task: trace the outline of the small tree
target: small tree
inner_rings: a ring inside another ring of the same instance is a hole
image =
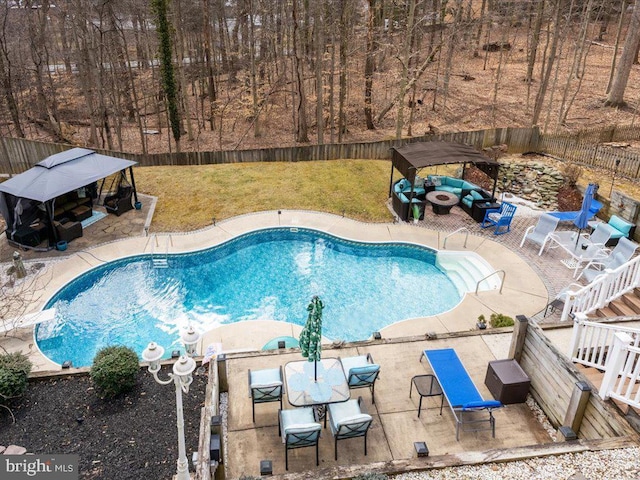
[[[100,395],[104,398],[114,397],[132,389],[136,383],[136,375],[139,370],[139,361],[137,355],[131,348],[123,346],[112,346],[101,349],[94,358],[90,374],[93,381],[95,383]]]

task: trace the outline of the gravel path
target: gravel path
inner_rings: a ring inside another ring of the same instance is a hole
[[[560,455],[506,463],[495,463],[478,466],[449,467],[435,470],[397,475],[391,478],[395,480],[430,480],[434,479],[459,480],[472,480],[476,479],[489,480],[500,480],[504,479],[517,480],[629,480],[640,478],[640,447],[623,449]]]

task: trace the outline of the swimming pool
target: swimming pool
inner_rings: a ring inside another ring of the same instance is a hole
[[[96,352],[105,345],[128,345],[139,354],[151,340],[179,349],[179,331],[190,323],[202,332],[229,323],[254,320],[277,320],[303,325],[307,315],[306,308],[313,295],[319,295],[325,304],[322,333],[329,338],[350,341],[368,339],[374,331],[401,320],[432,315],[450,310],[462,300],[452,281],[435,266],[436,252],[425,247],[404,243],[365,243],[342,239],[316,230],[291,228],[269,228],[244,234],[215,247],[196,252],[169,255],[167,268],[154,268],[151,256],[141,255],[110,262],[86,272],[66,285],[50,299],[45,308],[56,307],[56,318],[36,328],[36,342],[43,353],[57,364],[70,359],[76,367],[90,365]],[[248,322],[247,336],[251,334]]]

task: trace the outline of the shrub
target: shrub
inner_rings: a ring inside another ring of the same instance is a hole
[[[28,382],[28,376],[31,370],[32,365],[27,356],[21,353],[15,352],[6,354],[0,355],[0,404],[6,404],[9,399],[20,396],[25,392]]]
[[[492,328],[496,328],[512,326],[514,325],[514,321],[511,317],[501,314],[492,313],[490,319],[490,324]]]
[[[564,165],[561,170],[566,182],[569,186],[575,186],[581,175],[582,175],[583,171],[582,167],[578,166],[578,164],[571,163]]]
[[[139,370],[139,361],[137,355],[131,348],[122,346],[110,346],[102,349],[97,353],[94,359],[90,374],[92,379],[103,398],[109,397],[113,397],[132,389],[136,382],[136,375]]]
[[[388,480],[389,477],[385,474],[375,473],[367,473],[356,476],[353,480]]]

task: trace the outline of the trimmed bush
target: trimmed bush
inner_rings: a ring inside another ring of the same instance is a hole
[[[137,355],[131,348],[123,346],[110,346],[102,349],[95,355],[90,375],[98,390],[100,395],[104,398],[113,397],[130,390],[136,385],[136,376],[139,370],[139,361]]]
[[[32,365],[27,356],[21,353],[16,352],[0,355],[0,404],[6,404],[12,398],[20,396],[26,391],[28,380],[28,376],[31,370]]]
[[[491,314],[490,320],[490,324],[492,328],[497,328],[513,326],[514,322],[513,318],[502,314],[498,314],[494,313],[495,314]]]

